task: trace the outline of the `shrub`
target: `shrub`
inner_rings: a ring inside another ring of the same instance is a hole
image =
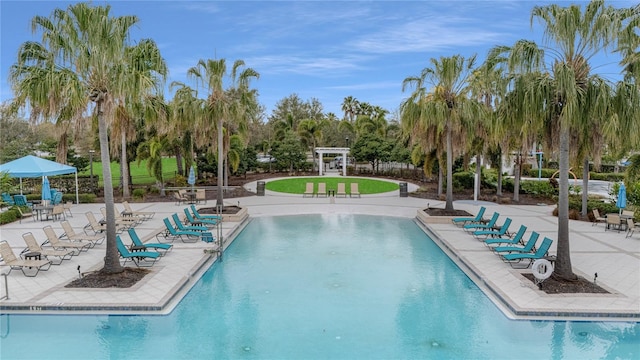
[[[544,168],[540,170],[536,169],[531,169],[527,171],[526,176],[536,178],[538,178],[540,171],[540,177],[543,178],[550,178],[557,170],[558,169],[554,169]]]
[[[141,200],[145,198],[144,197],[146,193],[145,189],[139,188],[135,189],[134,189],[132,193],[133,198],[137,200]]]
[[[625,173],[602,173],[590,172],[590,179],[593,180],[601,180],[615,182],[619,182],[624,180]]]
[[[453,174],[453,178],[452,180],[454,189],[473,189],[474,181],[474,172],[458,172]]]
[[[527,180],[521,181],[520,188],[520,192],[523,193],[545,197],[549,197],[550,198],[557,194],[556,190],[548,181]]]
[[[5,224],[13,222],[17,220],[20,216],[19,212],[14,208],[16,207],[13,207],[1,213],[0,214],[0,224]]]

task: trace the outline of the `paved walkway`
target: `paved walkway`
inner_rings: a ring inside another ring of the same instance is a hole
[[[584,222],[570,221],[572,261],[575,272],[591,280],[597,271],[599,285],[609,290],[611,294],[579,294],[547,295],[520,275],[531,270],[514,270],[492,253],[481,243],[447,221],[428,225],[425,229],[436,241],[504,312],[511,318],[548,318],[629,320],[640,321],[640,233],[626,239],[624,233],[605,231],[603,225],[595,226]],[[38,312],[42,313],[62,310],[66,312],[121,313],[170,312],[185,293],[216,258],[216,254],[208,254],[204,250],[213,247],[205,242],[186,244],[176,241],[173,250],[152,268],[152,273],[130,289],[68,289],[63,286],[78,277],[78,266],[82,273],[101,269],[106,245],[100,245],[33,278],[24,277],[18,269],[7,275],[9,298],[0,301],[2,313]],[[400,198],[398,192],[358,198],[305,198],[298,196],[275,194],[267,191],[265,196],[227,199],[226,204],[247,207],[250,217],[321,213],[355,213],[416,218],[418,211],[428,206],[435,207],[445,206],[442,201],[413,198]],[[504,217],[513,218],[512,228],[517,228],[523,224],[545,236],[556,239],[557,219],[551,215],[553,206],[533,206],[501,205],[481,203],[487,207],[487,214],[497,211]],[[29,220],[0,226],[0,238],[9,242],[17,253],[24,248],[22,233],[32,232],[41,243],[44,239],[43,227],[50,224],[58,234],[62,233],[60,222],[42,222]],[[142,240],[155,240],[154,235],[163,228],[162,219],[176,212],[181,213],[184,207],[168,203],[133,203],[134,210],[155,211],[156,217],[135,227]],[[99,216],[101,204],[80,204],[73,207],[73,217],[66,218],[78,231],[87,223],[84,213],[90,211]],[[224,222],[223,232],[226,245],[245,226],[246,222]],[[475,214],[481,204],[468,201],[455,202],[455,207]],[[0,297],[5,295],[5,278],[0,276]],[[255,191],[255,183],[246,187]],[[409,184],[409,191],[415,190],[415,186]],[[126,233],[123,237],[126,244],[129,240]],[[555,242],[550,252],[555,254]],[[213,202],[199,207],[213,206]],[[8,272],[3,266],[2,274]]]

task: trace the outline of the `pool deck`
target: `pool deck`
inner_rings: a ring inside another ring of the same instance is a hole
[[[398,196],[398,191],[358,198],[315,198],[278,194],[267,191],[264,196],[225,199],[225,205],[239,205],[248,210],[249,220],[223,222],[222,231],[226,246],[253,217],[306,214],[335,214],[350,213],[393,216],[415,219],[508,317],[518,319],[556,319],[640,321],[640,231],[627,239],[624,232],[605,231],[604,226],[578,221],[570,221],[571,256],[574,272],[591,281],[597,272],[597,284],[608,290],[611,294],[571,294],[547,295],[522,276],[532,270],[514,270],[485,247],[482,243],[447,221],[425,225],[417,219],[417,212],[428,207],[444,207],[443,201]],[[206,242],[184,243],[176,240],[173,250],[151,267],[152,272],[130,289],[71,289],[64,286],[82,273],[101,269],[106,245],[102,244],[33,277],[25,277],[20,270],[14,270],[6,277],[0,275],[0,297],[5,297],[5,278],[9,297],[0,301],[0,313],[95,313],[100,314],[169,313],[213,261],[217,261],[217,255],[205,252],[213,246]],[[516,229],[522,224],[553,240],[557,238],[557,218],[552,216],[553,206],[500,205],[486,202],[460,201],[454,203],[454,207],[476,214],[480,206],[487,206],[487,215],[496,212],[513,220],[511,228]],[[17,222],[0,226],[0,240],[7,240],[17,255],[25,246],[22,233],[32,232],[40,244],[45,238],[42,228],[50,224],[59,236],[63,231],[59,221],[36,221],[27,218],[21,224]],[[154,218],[135,227],[143,241],[155,241],[155,236],[163,227],[162,219],[174,213],[181,213],[184,206],[167,203],[131,203],[134,210],[156,212]],[[87,222],[85,212],[90,211],[99,217],[101,204],[79,204],[72,207],[73,217],[66,218],[78,233]],[[210,201],[198,208],[215,206],[215,201]],[[121,235],[125,243],[130,243],[127,233]],[[254,183],[245,187],[255,192]],[[549,253],[555,254],[555,240]],[[0,272],[6,274],[8,269],[2,265]],[[417,188],[409,183],[409,192]]]

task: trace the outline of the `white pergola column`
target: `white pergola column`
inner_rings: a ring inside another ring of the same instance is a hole
[[[349,154],[350,148],[316,148],[315,151],[319,156],[319,176],[323,176],[323,156],[326,152],[326,154],[339,154],[343,157],[342,172],[343,176],[347,176],[347,169],[346,171],[347,163],[347,155]]]

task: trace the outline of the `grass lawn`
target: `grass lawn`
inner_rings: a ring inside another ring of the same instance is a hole
[[[132,182],[136,185],[149,184],[155,184],[155,179],[149,173],[147,169],[147,160],[142,160],[139,165],[137,161],[132,162],[130,167],[131,171]],[[163,158],[162,161],[163,173],[166,178],[170,174],[171,174],[169,178],[173,178],[175,173],[177,170],[177,166],[175,158]],[[117,162],[111,162],[111,168],[112,178],[116,183],[120,177],[120,164]],[[102,167],[102,163],[94,161],[93,164],[93,174],[99,176],[100,182],[98,183],[102,186],[103,175]],[[90,171],[89,168],[85,171],[77,173],[80,175],[90,175]]]
[[[337,184],[341,182],[344,183],[348,194],[349,192],[351,183],[358,183],[359,190],[361,194],[375,194],[393,191],[399,189],[399,185],[396,183],[372,179],[359,178],[331,177],[316,177],[314,178],[304,177],[298,178],[290,178],[272,181],[266,183],[266,189],[272,191],[286,193],[297,194],[301,194],[305,193],[306,183],[310,182],[314,182],[314,189],[317,189],[317,184],[321,182],[326,183],[327,190],[333,190],[337,189]]]

